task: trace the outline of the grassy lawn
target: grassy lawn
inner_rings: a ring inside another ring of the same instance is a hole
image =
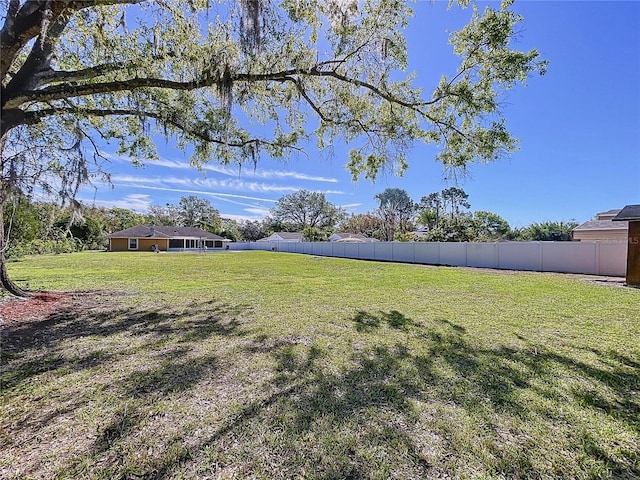
[[[446,478],[640,478],[640,290],[598,285],[567,275],[505,272],[356,261],[267,252],[228,252],[204,254],[89,253],[28,258],[8,266],[18,284],[32,288],[80,292],[47,318],[6,326],[1,342],[0,478],[221,478],[405,479]]]

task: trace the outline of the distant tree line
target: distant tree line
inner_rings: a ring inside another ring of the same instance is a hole
[[[155,225],[197,227],[235,241],[255,241],[268,236],[274,232],[301,232],[306,241],[325,241],[334,232],[356,233],[384,241],[516,241],[539,240],[567,241],[572,239],[572,231],[577,225],[575,221],[534,223],[524,228],[513,228],[498,214],[486,211],[472,211],[466,192],[459,187],[451,187],[438,192],[430,193],[416,202],[401,188],[388,188],[374,196],[379,206],[374,211],[361,214],[348,215],[344,209],[329,202],[323,193],[301,190],[281,197],[263,220],[238,221],[222,217],[209,201],[195,196],[182,197],[177,204],[151,205],[144,214],[122,208],[80,207],[61,207],[52,203],[30,201],[24,197],[17,199],[5,210],[4,225],[7,236],[7,258],[15,258],[30,254],[60,253],[107,248],[109,234],[139,225]]]
[[[523,228],[512,228],[507,221],[498,214],[484,210],[472,211],[469,196],[462,188],[452,187],[422,197],[419,202],[414,201],[405,190],[397,188],[389,188],[374,196],[378,203],[378,208],[372,212],[350,216],[340,226],[341,230],[365,235],[385,241],[440,241],[449,242],[524,241],[572,241],[572,231],[578,225],[575,221],[561,222],[550,221],[535,223]]]
[[[83,206],[63,207],[53,203],[30,201],[24,197],[17,199],[5,210],[4,223],[7,243],[6,258],[16,258],[31,254],[68,253],[76,251],[105,249],[108,244],[108,235],[114,232],[127,229],[139,225],[155,225],[197,227],[235,241],[243,240],[252,241],[268,236],[271,232],[264,230],[263,222],[255,221],[238,222],[232,219],[222,218],[218,210],[207,200],[193,196],[181,197],[179,204],[153,205],[143,214],[125,208],[107,208]]]

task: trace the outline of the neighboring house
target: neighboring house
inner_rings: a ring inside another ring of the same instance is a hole
[[[612,209],[605,212],[601,212],[596,214],[595,216],[595,220],[613,220],[613,218],[617,216],[621,211],[621,209]]]
[[[613,222],[612,219],[622,210],[618,209],[614,209],[603,212],[597,213],[594,220],[588,221],[580,225],[573,230],[573,239],[580,241],[626,241],[628,236],[628,222],[624,221],[619,221]]]
[[[428,227],[426,226],[420,226],[420,227],[413,231],[412,234],[415,238],[420,239],[421,239],[426,236],[426,234],[430,231]]]
[[[329,237],[329,241],[333,242],[350,243],[365,243],[376,242],[379,240],[368,237],[361,234],[351,233],[346,233],[342,232],[340,233],[334,233]]]
[[[109,234],[109,251],[174,251],[206,249],[223,249],[230,240],[194,227],[152,226],[139,225],[131,228]]]
[[[271,235],[267,237],[257,240],[257,242],[300,242],[304,241],[302,233],[294,232],[276,232]]]

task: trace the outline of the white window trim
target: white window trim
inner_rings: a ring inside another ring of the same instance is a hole
[[[128,238],[128,250],[138,250],[139,244],[138,238]],[[131,241],[134,240],[135,240],[135,248],[132,248],[131,245]]]

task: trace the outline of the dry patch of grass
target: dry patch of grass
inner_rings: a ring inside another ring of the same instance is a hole
[[[131,255],[89,254],[30,259],[11,266],[13,277],[34,286],[61,290],[97,288],[101,293],[76,295],[57,312],[4,327],[2,341],[2,411],[0,415],[0,475],[4,478],[509,478],[636,478],[640,473],[640,291],[592,285],[563,275],[521,274],[361,262],[252,251],[246,254],[184,255]]]

